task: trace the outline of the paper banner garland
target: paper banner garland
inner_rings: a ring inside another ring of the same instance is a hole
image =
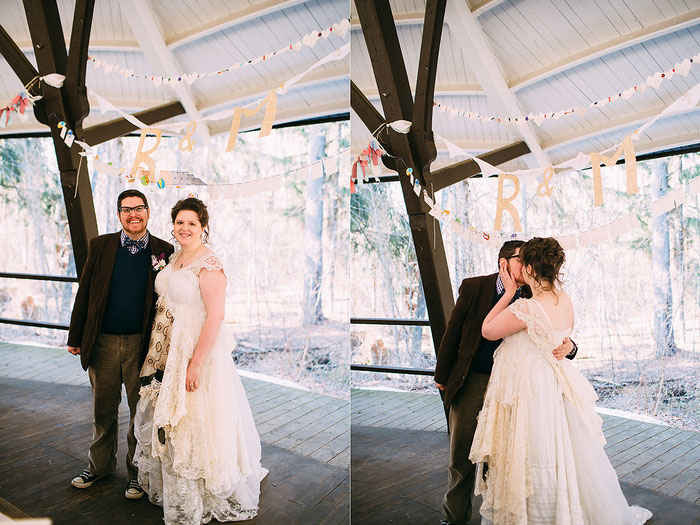
[[[502,218],[503,212],[507,211],[511,215],[513,222],[513,230],[520,233],[522,229],[517,209],[511,203],[518,195],[520,187],[519,179],[513,175],[505,173],[501,173],[498,177],[498,186],[497,199],[496,216],[494,230],[501,230]],[[507,198],[504,197],[504,183],[506,179],[512,182],[514,186],[513,193]]]
[[[233,114],[233,118],[226,150],[227,153],[234,150],[237,139],[238,132],[242,115],[250,117],[258,113],[261,109],[265,108],[264,117],[261,126],[259,137],[266,137],[270,134],[276,112],[277,104],[277,90],[273,89],[268,96],[264,99],[252,110],[240,107],[236,107]]]
[[[166,77],[158,75],[138,74],[131,69],[122,67],[118,65],[105,62],[88,55],[88,61],[94,66],[102,70],[106,74],[113,72],[121,75],[125,78],[133,78],[149,80],[154,86],[167,85],[173,85],[184,82],[191,84],[201,78],[216,76],[267,61],[273,57],[278,56],[292,50],[298,51],[304,46],[313,48],[320,38],[326,39],[332,35],[337,35],[342,38],[346,36],[350,27],[350,19],[344,19],[323,30],[313,31],[304,36],[301,40],[283,47],[276,51],[265,54],[252,59],[242,61],[221,69],[206,73],[186,73],[176,76]]]
[[[427,204],[429,214],[457,235],[472,243],[500,246],[505,241],[515,239],[528,239],[519,232],[522,230],[516,208],[508,209],[512,200],[519,194],[519,178],[501,171],[498,178],[498,198],[496,223],[495,228],[497,232],[488,232],[461,223],[450,210],[444,210],[437,204],[426,188],[422,188],[418,179],[413,176],[413,168],[409,167],[399,175],[407,177],[415,192]],[[601,226],[575,234],[555,236],[565,250],[588,246],[616,238],[642,226],[635,212],[622,217]],[[669,192],[649,205],[649,211],[653,218],[672,210],[683,204],[689,196],[700,195],[700,175],[685,184],[683,188],[679,188]],[[509,211],[513,218],[515,233],[504,234],[500,231],[502,211]],[[507,198],[503,197],[503,185],[506,179],[514,183],[513,193]],[[374,148],[374,140],[363,153]],[[629,173],[627,178],[628,189],[632,183]],[[354,162],[360,163],[360,157]],[[623,151],[619,150],[616,157]],[[358,182],[363,178],[357,177]],[[634,180],[636,184],[636,170]]]
[[[26,113],[26,108],[32,105],[32,102],[25,92],[21,92],[14,97],[10,103],[0,108],[0,129],[12,125],[12,114],[16,113],[20,120],[25,121],[28,117]]]
[[[588,110],[594,108],[601,108],[610,103],[623,99],[627,100],[634,95],[645,91],[647,87],[658,88],[663,80],[671,79],[676,73],[686,77],[692,65],[700,61],[700,52],[691,58],[686,58],[665,71],[660,71],[648,76],[644,82],[630,87],[624,90],[606,97],[567,109],[551,110],[533,114],[506,117],[502,116],[485,116],[471,111],[434,101],[434,107],[441,112],[449,112],[451,119],[460,116],[474,121],[489,122],[494,122],[505,125],[522,125],[531,122],[539,126],[547,120],[557,120],[563,116],[574,115],[585,116]]]

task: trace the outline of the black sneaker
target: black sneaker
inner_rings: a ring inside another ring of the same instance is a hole
[[[71,485],[77,488],[82,489],[90,487],[98,478],[98,476],[90,472],[89,468],[86,468],[77,476],[71,480]]]
[[[132,479],[129,483],[127,488],[125,492],[125,497],[128,499],[139,499],[144,496],[145,492],[140,486],[136,479]]]

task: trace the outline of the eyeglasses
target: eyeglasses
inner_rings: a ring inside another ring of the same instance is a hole
[[[130,207],[119,207],[119,213],[127,215],[133,211],[137,213],[141,213],[145,212],[148,208],[144,205],[138,205],[140,206]]]
[[[507,260],[514,258],[518,258],[519,256],[519,254],[515,254],[505,258]]]

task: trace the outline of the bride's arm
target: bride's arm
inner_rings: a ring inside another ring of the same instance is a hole
[[[504,295],[493,308],[482,324],[482,335],[486,340],[496,341],[526,328],[526,324],[515,316],[508,308],[510,300]]]
[[[488,340],[494,341],[521,330],[526,327],[525,323],[519,319],[507,308],[515,294],[517,286],[515,281],[508,271],[507,265],[504,261],[499,268],[499,273],[502,282],[505,288],[505,293],[499,300],[486,317],[482,325],[482,336]]]
[[[200,289],[206,313],[206,318],[202,327],[194,352],[187,369],[186,380],[186,389],[190,392],[195,390],[199,384],[199,376],[202,364],[210,352],[217,338],[221,324],[224,319],[225,308],[226,278],[222,270],[213,270],[201,269],[199,276]]]

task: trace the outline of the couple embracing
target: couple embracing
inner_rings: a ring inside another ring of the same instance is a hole
[[[441,525],[465,525],[472,517],[472,492],[482,496],[481,514],[483,523],[500,525],[531,524],[598,524],[635,525],[644,523],[652,517],[648,510],[628,505],[614,470],[605,452],[601,418],[595,411],[596,393],[571,361],[578,349],[569,338],[574,324],[573,302],[560,287],[560,271],[565,259],[564,251],[555,238],[534,238],[529,241],[507,241],[499,251],[499,273],[464,280],[439,349],[435,375],[436,387],[442,391],[449,421],[450,439],[450,460],[447,491],[443,499]]]
[[[257,512],[261,481],[268,471],[260,466],[261,447],[250,408],[231,356],[235,342],[223,324],[227,278],[220,260],[206,245],[210,220],[204,202],[192,197],[178,201],[172,209],[173,235],[181,250],[150,234],[147,229],[150,211],[146,196],[137,190],[125,190],[117,198],[117,213],[123,230],[92,239],[73,308],[68,339],[68,352],[79,356],[92,384],[94,409],[93,440],[88,451],[88,467],[71,481],[72,486],[84,490],[115,471],[117,461],[118,411],[124,383],[130,412],[126,466],[129,480],[124,497],[137,500],[147,493],[151,502],[164,508],[165,523],[196,524],[212,521],[236,521],[254,518]]]

